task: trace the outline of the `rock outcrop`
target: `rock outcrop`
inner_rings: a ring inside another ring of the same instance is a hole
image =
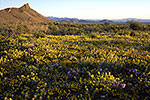
[[[27,3],[26,5],[25,3],[22,7],[18,8],[7,8],[3,10],[0,10],[0,23],[13,23],[11,22],[16,23],[20,22],[35,23],[42,23],[40,22],[44,23],[51,22],[55,22],[51,20],[46,17],[45,17],[37,12],[31,8],[29,4]]]

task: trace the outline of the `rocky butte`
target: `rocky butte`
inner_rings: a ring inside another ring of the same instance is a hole
[[[54,21],[49,19],[46,17],[45,17],[37,12],[31,8],[29,4],[27,3],[28,4],[24,4],[22,7],[18,8],[8,8],[1,10],[0,11],[0,23],[19,23],[17,22],[21,23],[19,22],[34,23],[43,23],[54,22]]]

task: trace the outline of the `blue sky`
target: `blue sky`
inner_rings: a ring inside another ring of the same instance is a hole
[[[31,7],[32,8],[38,12],[45,16],[66,17],[76,18],[85,19],[113,19],[132,18],[137,18],[150,19],[150,0],[0,0],[0,9],[2,9],[10,7],[19,7],[26,3],[29,3]]]

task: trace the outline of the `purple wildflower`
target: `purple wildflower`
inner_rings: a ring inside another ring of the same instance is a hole
[[[78,75],[78,72],[76,72],[76,75]]]
[[[115,86],[117,85],[113,83],[113,86]]]
[[[60,66],[60,68],[63,68],[63,66]]]
[[[126,84],[124,83],[119,84],[123,87],[121,88],[125,88],[126,86]]]
[[[68,59],[72,60],[74,57],[75,56],[72,56]]]
[[[133,69],[133,72],[135,72],[135,69]]]
[[[59,64],[56,64],[56,66],[59,66]]]
[[[76,69],[77,72],[80,70]]]
[[[53,64],[55,65],[52,65],[53,68],[56,64]]]
[[[67,67],[64,69],[67,70],[69,68]]]
[[[136,73],[136,78],[138,76]]]
[[[134,56],[138,54],[138,52],[134,52],[133,54]]]
[[[70,76],[71,76],[70,70],[69,72],[66,73]]]
[[[34,51],[30,48],[28,48],[28,51],[30,52]]]
[[[136,72],[136,74],[139,74],[139,72]]]
[[[75,72],[75,70],[72,70],[72,72]]]

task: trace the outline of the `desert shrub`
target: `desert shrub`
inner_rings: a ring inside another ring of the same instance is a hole
[[[109,22],[105,22],[105,23],[103,24],[107,26],[111,24]]]
[[[134,30],[144,30],[144,25],[139,22],[135,21],[132,21],[128,22],[131,29]]]
[[[59,27],[57,25],[51,24],[50,23],[49,28],[50,30],[54,31],[54,32],[59,30]]]
[[[47,35],[45,33],[41,32],[36,32],[34,35],[34,37],[39,38],[39,37],[43,38]]]
[[[89,34],[88,36],[91,38],[97,38],[97,35],[95,34]]]
[[[131,32],[130,35],[131,36],[135,36],[137,34],[135,32]]]

